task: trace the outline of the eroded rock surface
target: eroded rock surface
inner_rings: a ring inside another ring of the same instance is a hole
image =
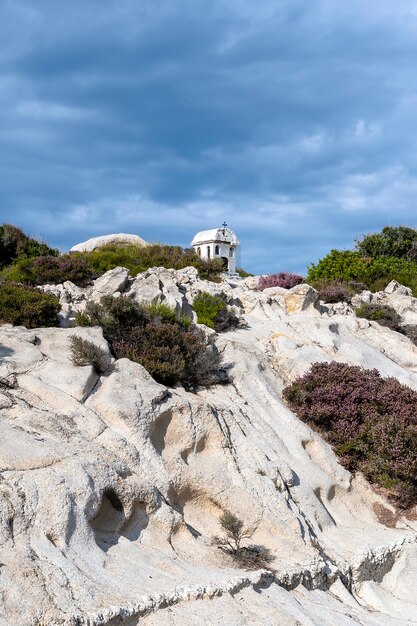
[[[376,369],[417,389],[417,348],[403,335],[356,317],[351,306],[340,310],[319,303],[316,292],[305,284],[288,291],[277,289],[256,292],[254,279],[215,284],[200,280],[194,268],[177,271],[154,268],[134,280],[118,267],[82,291],[70,284],[46,287],[61,296],[63,324],[70,327],[77,311],[101,293],[165,303],[192,317],[192,300],[200,290],[222,295],[242,317],[242,328],[217,336],[216,343],[231,371],[234,383],[189,394],[180,387],[171,390],[155,382],[143,367],[126,359],[115,361],[108,352],[108,367],[100,377],[90,366],[75,367],[70,359],[69,338],[76,333],[108,350],[99,328],[26,329],[0,325],[0,618],[0,626],[87,625],[266,624],[289,625],[404,625],[416,623],[417,523],[400,515],[359,475],[354,477],[340,465],[330,447],[288,409],[282,398],[282,388],[316,361],[335,360]],[[210,542],[219,531],[218,517],[227,509],[240,516],[253,531],[251,542],[266,545],[275,557],[271,571],[242,571]],[[416,299],[393,288],[376,296],[405,314],[417,316]],[[381,511],[391,515],[395,523],[384,525]]]

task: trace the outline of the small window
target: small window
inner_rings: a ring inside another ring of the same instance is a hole
[[[219,255],[220,251],[219,247],[217,244],[215,247],[215,255]]]
[[[234,256],[234,249],[232,248],[230,248],[229,252],[229,256],[232,257]]]
[[[201,247],[198,247],[197,249],[197,253],[200,257],[201,255]]]
[[[207,258],[210,258],[211,254],[210,248],[211,247],[207,246]]]

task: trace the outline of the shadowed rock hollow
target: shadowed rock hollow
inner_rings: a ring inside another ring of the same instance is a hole
[[[31,330],[0,325],[0,582],[0,626],[57,625],[216,624],[343,625],[404,625],[416,623],[415,584],[417,569],[416,523],[402,516],[359,475],[354,477],[340,465],[330,446],[289,410],[282,399],[282,388],[318,361],[337,361],[378,369],[382,376],[393,376],[417,390],[417,348],[404,335],[356,317],[349,305],[323,305],[312,288],[302,284],[290,290],[272,288],[258,293],[253,278],[216,284],[200,281],[194,268],[178,271],[155,268],[133,279],[119,267],[98,280],[92,288],[80,289],[69,283],[44,288],[60,296],[62,328]],[[222,295],[247,325],[214,338],[234,381],[229,385],[215,386],[192,395],[180,387],[169,389],[155,382],[143,367],[126,359],[114,361],[109,354],[107,370],[100,376],[90,366],[74,367],[70,357],[69,338],[76,333],[109,351],[100,328],[71,328],[77,311],[83,310],[88,299],[98,300],[104,292],[119,297],[122,293],[141,302],[162,302],[190,316],[193,297],[202,290]],[[210,542],[219,531],[219,516],[226,510],[232,511],[254,531],[251,542],[267,546],[274,557],[271,571],[244,571]],[[417,320],[417,301],[407,293],[392,289],[373,296],[361,295],[394,306],[406,324]]]

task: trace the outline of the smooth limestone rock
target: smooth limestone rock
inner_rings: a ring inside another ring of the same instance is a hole
[[[91,299],[96,300],[100,300],[103,295],[113,295],[117,292],[123,292],[127,286],[129,281],[129,273],[127,269],[122,267],[117,267],[108,271],[100,277],[94,282],[93,290],[91,295]]]
[[[396,280],[392,280],[387,286],[384,291],[389,294],[396,293],[398,294],[396,295],[401,295],[412,296],[412,292],[411,288],[400,285]]]
[[[118,234],[113,234],[94,237],[84,242],[74,245],[70,250],[70,252],[82,252],[86,251],[88,252],[96,250],[103,246],[108,244],[121,243],[131,244],[141,246],[150,245],[138,235],[120,233]]]
[[[335,360],[380,370],[417,390],[417,348],[404,336],[354,315],[351,307],[320,306],[315,291],[305,284],[292,289],[257,292],[255,281],[208,283],[199,279],[193,267],[178,271],[155,268],[133,279],[119,268],[82,291],[70,284],[52,286],[71,315],[98,293],[166,303],[184,311],[200,290],[222,295],[231,306],[239,305],[245,326],[220,335],[210,331],[234,382],[193,393],[157,384],[143,367],[126,359],[113,361],[100,328],[27,329],[0,325],[0,626],[95,626],[200,624],[318,626],[404,626],[416,624],[417,522],[403,517],[359,475],[353,476],[340,465],[330,446],[289,410],[282,398],[282,387],[308,369],[313,362]],[[253,533],[250,542],[267,546],[274,557],[271,571],[245,572],[210,542],[220,532],[219,517],[227,509],[240,516]],[[68,339],[75,333],[108,350],[108,367],[101,377],[90,368],[72,365]],[[378,299],[387,299],[408,315],[417,313],[416,300],[394,288],[393,293],[372,294]],[[383,520],[389,517],[395,521],[386,527]]]

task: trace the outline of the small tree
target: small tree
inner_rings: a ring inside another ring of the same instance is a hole
[[[225,511],[219,519],[220,525],[224,533],[224,536],[213,536],[212,543],[228,554],[230,554],[239,565],[247,569],[256,569],[264,567],[268,567],[268,563],[274,559],[267,547],[260,545],[254,545],[242,546],[243,539],[249,538],[253,535],[253,531],[244,527],[243,521],[229,511]]]
[[[251,537],[253,533],[244,528],[243,521],[238,518],[228,510],[222,514],[219,520],[221,528],[225,532],[223,537],[215,536],[212,541],[221,548],[236,555],[241,549],[242,540]]]

